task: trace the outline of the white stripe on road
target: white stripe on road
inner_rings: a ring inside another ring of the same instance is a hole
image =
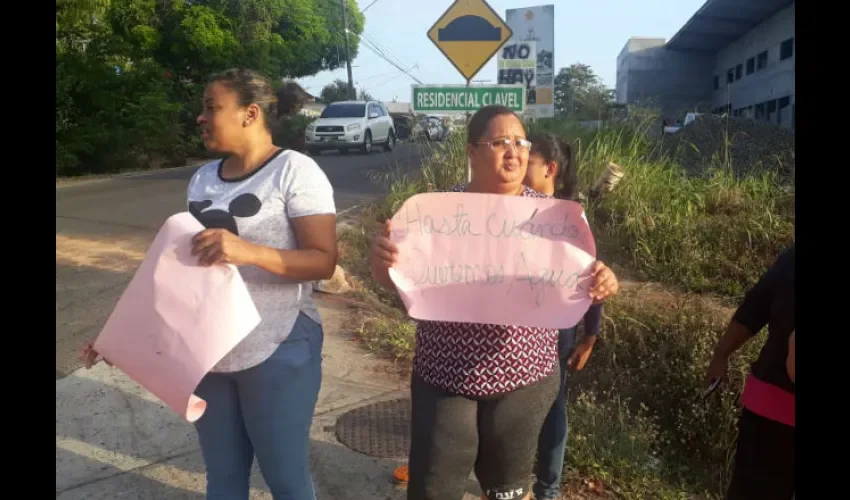
[[[151,480],[190,492],[205,494],[206,479],[204,474],[185,470],[162,462],[154,462],[130,456],[72,438],[56,436],[56,447],[63,450],[88,459],[96,461],[124,472],[132,472]],[[251,487],[250,494],[252,499],[270,499],[268,492]],[[163,480],[167,478],[181,478],[178,484],[170,484]],[[70,487],[64,491],[76,489],[83,485]],[[102,482],[111,478],[107,477],[96,482]]]

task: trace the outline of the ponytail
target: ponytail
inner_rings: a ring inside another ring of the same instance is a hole
[[[541,155],[546,163],[554,162],[558,165],[554,185],[555,189],[554,197],[561,199],[574,200],[577,195],[577,170],[575,164],[574,148],[570,143],[549,132],[540,132],[532,134],[530,138],[532,145],[531,153]]]
[[[575,158],[574,149],[570,143],[562,139],[557,139],[557,144],[560,151],[558,162],[559,166],[555,184],[555,197],[567,200],[575,200],[577,193],[578,178],[575,163]]]

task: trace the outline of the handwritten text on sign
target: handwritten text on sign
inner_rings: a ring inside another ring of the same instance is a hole
[[[422,320],[521,325],[551,328],[567,328],[576,325],[589,307],[590,267],[596,256],[595,243],[580,205],[572,201],[473,193],[428,193],[410,197],[392,218],[391,237],[399,248],[399,261],[389,272],[411,317]]]

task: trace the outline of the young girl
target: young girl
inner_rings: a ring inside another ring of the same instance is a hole
[[[534,489],[535,499],[544,500],[560,498],[560,487],[567,437],[566,393],[565,386],[567,373],[582,370],[587,361],[597,338],[603,303],[594,303],[584,317],[585,336],[575,345],[576,327],[559,330],[560,386],[557,399],[547,415],[538,440],[538,459]],[[577,172],[571,145],[551,133],[536,133],[529,137],[532,144],[524,183],[536,191],[557,198],[574,201],[577,195]]]

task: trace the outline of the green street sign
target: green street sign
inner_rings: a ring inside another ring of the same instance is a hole
[[[490,105],[500,105],[505,106],[518,113],[522,113],[525,109],[525,86],[517,84],[513,85],[466,86],[462,85],[412,85],[412,103],[414,112],[419,113],[460,112],[474,112],[482,107]]]

